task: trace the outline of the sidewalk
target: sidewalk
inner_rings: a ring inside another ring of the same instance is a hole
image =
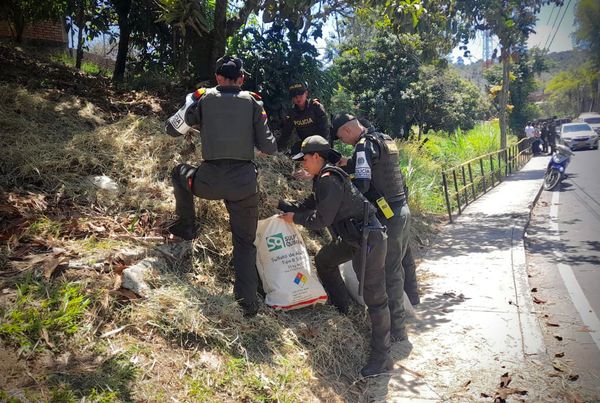
[[[416,307],[417,317],[411,324],[409,336],[411,343],[402,343],[392,346],[396,365],[394,373],[386,379],[373,380],[367,387],[368,399],[376,401],[493,401],[503,375],[508,372],[512,379],[511,387],[527,390],[527,396],[509,395],[507,399],[545,400],[549,392],[544,383],[556,381],[543,372],[549,368],[540,327],[534,311],[526,270],[523,235],[531,210],[540,191],[548,157],[538,157],[532,159],[525,167],[469,206],[454,222],[444,227],[417,270],[421,278],[422,303]]]

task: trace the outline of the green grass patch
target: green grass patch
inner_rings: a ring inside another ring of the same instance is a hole
[[[413,212],[419,214],[443,214],[447,211],[442,186],[442,171],[458,165],[464,162],[500,149],[500,129],[497,121],[479,123],[475,128],[467,132],[457,131],[451,134],[440,132],[430,132],[419,142],[414,140],[406,142],[400,144],[401,154],[401,164],[410,193],[410,204]],[[484,160],[484,174],[488,175],[491,170],[491,164],[488,160]],[[508,144],[516,143],[517,138],[509,135]],[[494,170],[498,169],[497,158],[494,162]],[[505,166],[500,166],[503,173]],[[479,169],[479,165],[471,167]]]
[[[47,237],[51,236],[55,238],[59,237],[63,228],[61,223],[53,220],[44,215],[42,215],[29,225],[27,232],[28,235],[33,236]]]
[[[95,63],[89,61],[83,60],[81,64],[81,71],[88,74],[97,75],[101,74],[108,77],[110,76],[110,72],[103,70],[100,66]],[[52,56],[51,58],[53,61],[61,63],[67,66],[74,67],[75,65],[75,59],[67,53],[61,53]]]
[[[63,373],[56,375],[51,378],[51,382],[55,384],[51,401],[62,402],[69,402],[84,401],[99,402],[132,401],[132,382],[136,379],[137,373],[135,366],[131,363],[127,354],[121,354],[105,360],[92,371],[87,370],[69,373]]]
[[[27,352],[39,347],[42,338],[47,337],[51,343],[56,344],[65,338],[74,334],[78,331],[80,322],[87,307],[90,303],[90,299],[84,294],[82,286],[78,283],[46,284],[28,277],[25,281],[17,285],[16,301],[10,307],[0,309],[2,320],[0,327],[0,336],[10,344],[17,346],[21,352]]]

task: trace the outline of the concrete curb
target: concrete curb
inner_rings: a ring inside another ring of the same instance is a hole
[[[533,211],[543,191],[543,182],[533,200],[528,206],[529,211],[524,225],[522,231],[515,231],[513,227],[511,252],[514,278],[522,340],[523,340],[523,354],[526,356],[546,354],[547,350],[545,344],[541,324],[536,312],[533,302],[533,298],[531,294],[531,287],[529,283],[527,269],[527,259],[525,251],[525,242],[527,230],[532,218]],[[520,296],[523,297],[521,301]]]

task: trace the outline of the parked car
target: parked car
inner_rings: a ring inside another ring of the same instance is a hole
[[[591,128],[599,134],[600,134],[600,114],[595,112],[592,112],[588,113],[581,113],[577,119],[578,122],[581,122],[589,124]]]
[[[561,126],[560,138],[562,142],[573,150],[576,149],[585,148],[598,149],[599,135],[593,130],[589,124],[585,123],[566,123]]]

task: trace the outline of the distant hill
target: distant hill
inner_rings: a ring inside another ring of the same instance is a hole
[[[573,67],[579,66],[586,61],[589,57],[585,52],[576,49],[567,51],[549,53],[547,56],[549,70],[542,73],[540,77],[536,77],[540,82],[543,89],[546,85],[558,72],[568,70]],[[463,77],[482,87],[487,83],[483,77],[482,62],[479,61],[474,63],[462,65],[456,64],[451,64]]]

